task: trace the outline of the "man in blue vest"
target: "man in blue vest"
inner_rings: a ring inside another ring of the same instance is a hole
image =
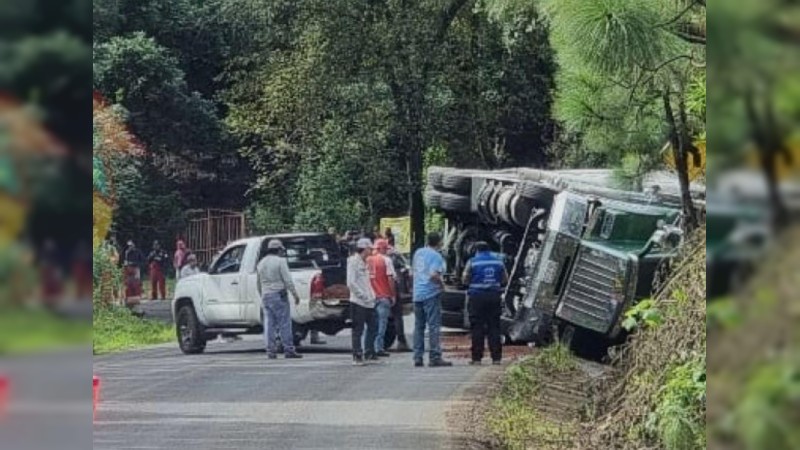
[[[468,261],[463,274],[463,283],[468,286],[468,292],[469,300],[468,304],[472,338],[472,365],[480,365],[484,351],[484,338],[488,336],[488,344],[493,364],[497,365],[501,364],[502,352],[500,317],[502,309],[501,299],[503,286],[508,282],[508,275],[502,260],[492,253],[489,245],[485,242],[477,242],[475,246],[476,255]]]

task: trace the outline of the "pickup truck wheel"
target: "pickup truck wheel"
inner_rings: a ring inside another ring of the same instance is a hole
[[[204,352],[206,345],[206,341],[202,325],[199,321],[193,307],[187,305],[180,308],[176,318],[176,331],[180,349],[185,354],[198,354]]]
[[[394,321],[391,317],[388,322],[384,337],[384,349],[390,349],[395,342],[396,338],[397,338],[395,324],[394,326]]]

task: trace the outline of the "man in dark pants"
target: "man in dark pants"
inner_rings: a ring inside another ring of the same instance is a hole
[[[468,304],[472,338],[472,365],[479,365],[483,357],[484,349],[484,338],[488,336],[488,344],[493,364],[500,364],[502,356],[501,329],[500,322],[502,307],[501,299],[503,286],[508,282],[508,276],[503,262],[492,253],[487,243],[479,242],[475,244],[476,254],[466,265],[463,275],[463,283],[468,286],[468,292],[469,300]]]
[[[350,291],[350,308],[352,324],[352,339],[353,365],[364,365],[365,361],[369,362],[377,360],[374,349],[374,344],[377,331],[377,323],[375,315],[376,300],[371,286],[367,258],[372,252],[372,242],[367,238],[362,238],[357,241],[355,251],[348,259],[347,266],[347,285]],[[361,341],[366,326],[366,335],[365,342]]]

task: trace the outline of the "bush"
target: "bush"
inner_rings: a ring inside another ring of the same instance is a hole
[[[109,306],[115,301],[122,285],[123,273],[114,257],[113,250],[105,245],[101,245],[93,251],[93,300],[95,307],[100,306]]]

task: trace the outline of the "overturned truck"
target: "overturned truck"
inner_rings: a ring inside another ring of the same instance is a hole
[[[649,296],[657,273],[674,255],[682,240],[680,199],[676,177],[659,171],[645,176],[640,193],[613,189],[614,178],[610,170],[545,171],[532,169],[513,169],[487,171],[432,167],[427,172],[426,204],[446,216],[443,253],[447,261],[446,287],[442,302],[443,326],[469,329],[468,298],[459,277],[477,241],[485,241],[504,259],[510,280],[504,291],[503,330],[506,341],[545,343],[557,336],[576,351],[591,352],[603,349],[621,337],[621,318],[625,310],[639,299]],[[702,206],[703,187],[693,186],[693,194],[698,204]]]

